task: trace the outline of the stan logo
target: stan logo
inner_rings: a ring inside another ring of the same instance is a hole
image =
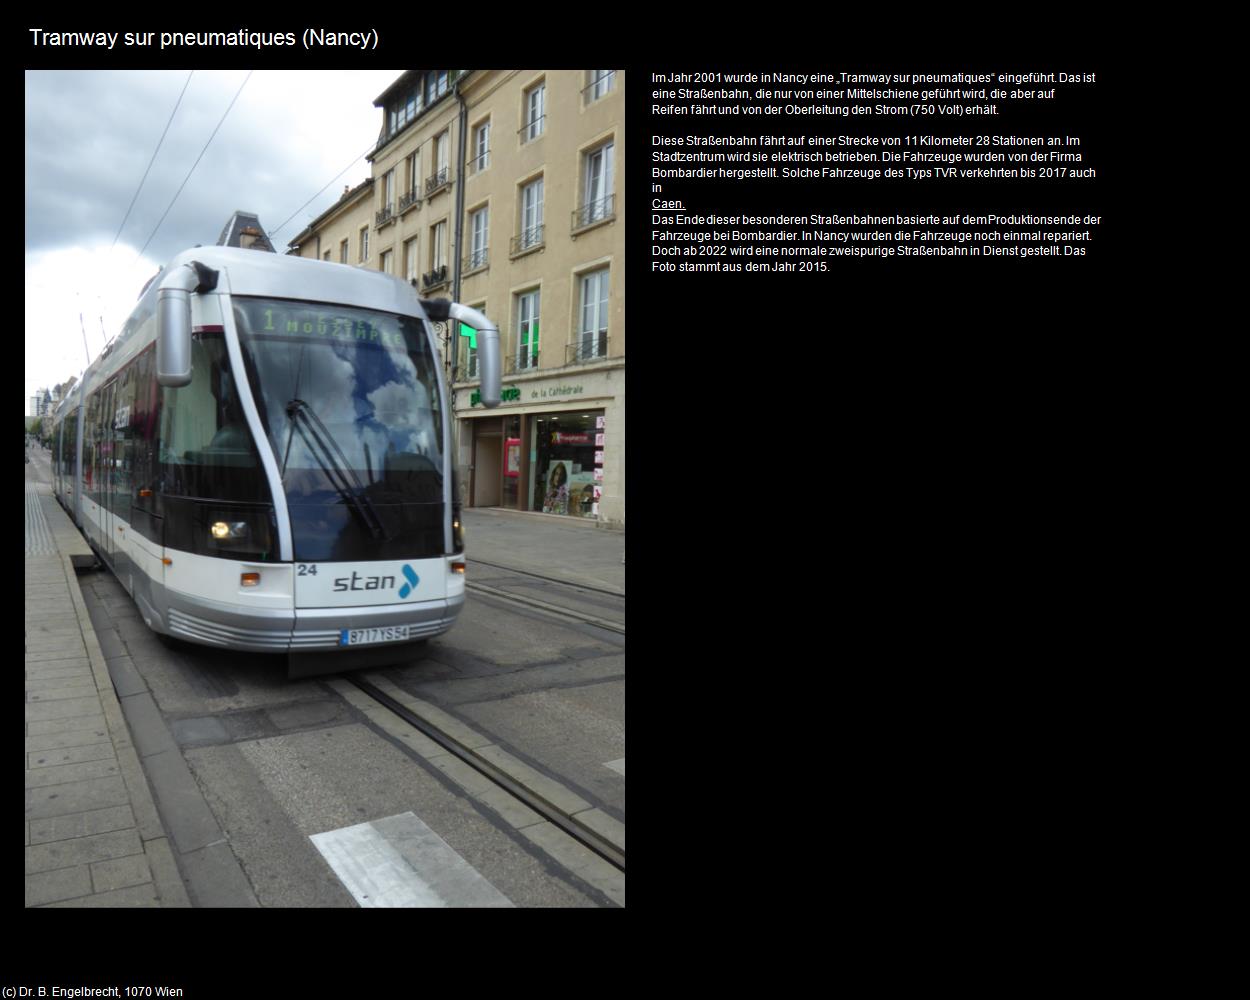
[[[333,582],[333,588],[335,592],[389,589],[395,585],[395,577],[389,575],[364,577],[353,571],[351,577],[336,578]],[[402,569],[402,574],[409,581],[401,586],[398,592],[399,599],[405,599],[416,590],[420,579],[410,566],[405,565]]]

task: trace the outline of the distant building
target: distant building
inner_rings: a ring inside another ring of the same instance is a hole
[[[35,396],[30,397],[30,415],[35,418],[46,416],[54,411],[54,402],[51,392],[46,388],[38,391]]]
[[[236,211],[227,222],[218,240],[217,245],[274,252],[274,248],[265,234],[258,217],[251,213]]]
[[[371,224],[373,178],[368,178],[354,188],[346,186],[339,200],[319,216],[291,241],[288,254],[330,262],[358,266],[370,266],[369,239]]]

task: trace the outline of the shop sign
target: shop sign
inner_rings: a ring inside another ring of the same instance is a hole
[[[506,457],[505,476],[518,479],[520,470],[520,454],[521,440],[517,438],[507,438],[505,447]]]
[[[501,389],[500,399],[502,403],[520,401],[520,390],[515,387]],[[471,396],[471,406],[475,407],[481,404],[481,399],[480,390],[474,390]]]
[[[551,436],[552,444],[591,445],[591,435],[588,433],[570,433],[554,432]]]
[[[547,388],[536,388],[531,390],[530,395],[531,400],[550,399],[557,399],[563,397],[580,395],[584,393],[584,386],[580,385],[573,386],[559,386]]]

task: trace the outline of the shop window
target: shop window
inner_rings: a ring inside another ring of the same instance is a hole
[[[602,483],[602,459],[601,430],[603,411],[591,411],[583,414],[571,413],[537,415],[533,417],[533,450],[535,459],[530,469],[530,493],[534,511],[580,517],[594,517]]]

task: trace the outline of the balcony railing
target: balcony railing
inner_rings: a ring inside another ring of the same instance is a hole
[[[531,353],[524,353],[519,356],[512,356],[507,359],[505,374],[513,375],[538,369],[539,352],[535,351]]]
[[[518,132],[522,144],[528,143],[539,137],[543,134],[545,126],[545,113],[526,123]]]
[[[594,80],[587,86],[582,89],[583,103],[588,105],[604,96],[614,88],[616,70],[608,70]]]
[[[447,282],[447,266],[443,265],[429,272],[422,275],[422,287],[424,291],[438,286]]]
[[[454,379],[456,383],[477,380],[479,376],[477,360],[475,356],[471,361],[467,361],[461,360],[455,372]]]
[[[412,208],[420,208],[422,200],[417,190],[411,190],[400,197],[398,205],[398,210],[401,215]]]
[[[582,364],[608,357],[609,341],[606,330],[599,330],[580,334],[577,341],[567,346],[567,364]]]
[[[488,266],[488,248],[484,247],[480,249],[471,251],[469,255],[464,258],[462,262],[462,272],[467,273],[481,269]]]
[[[425,185],[425,194],[427,198],[450,184],[450,177],[449,168],[443,168],[426,180]]]
[[[375,214],[375,228],[380,228],[392,221],[394,218],[394,212],[390,206],[386,206]]]
[[[614,195],[610,195],[584,205],[572,213],[572,231],[575,232],[600,222],[614,218],[615,213],[614,202]]]
[[[490,159],[490,150],[484,152],[468,161],[467,166],[469,172],[474,174],[482,171],[489,167]]]
[[[544,225],[540,224],[524,231],[510,241],[510,255],[515,256],[544,245]]]

